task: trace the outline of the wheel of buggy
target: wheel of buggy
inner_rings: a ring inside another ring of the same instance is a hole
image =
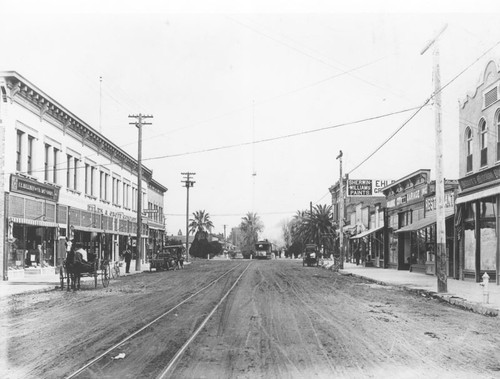
[[[103,287],[108,287],[110,280],[110,266],[108,261],[104,261],[103,264],[102,269],[101,276]]]

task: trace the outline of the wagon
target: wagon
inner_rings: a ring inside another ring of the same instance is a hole
[[[100,277],[103,287],[108,287],[111,273],[110,262],[106,259],[100,259],[96,258],[93,262],[90,262],[91,268],[83,271],[78,271],[79,277],[73,277],[73,274],[77,273],[71,265],[67,264],[66,259],[59,268],[60,274],[60,280],[61,290],[64,290],[64,283],[66,280],[68,292],[70,289],[70,281],[73,288],[74,289],[80,288],[80,277],[90,277],[94,279],[94,287],[97,288],[99,276]]]
[[[307,244],[304,250],[303,255],[303,266],[318,266],[319,264],[319,252],[318,248],[316,244]]]

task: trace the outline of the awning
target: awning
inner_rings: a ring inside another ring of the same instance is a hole
[[[455,204],[459,204],[464,203],[475,200],[495,195],[500,194],[500,186],[496,186],[496,187],[485,189],[484,190],[465,195],[461,196],[460,196],[456,199]]]
[[[401,228],[395,231],[395,233],[399,233],[406,232],[416,231],[436,223],[436,216],[434,213],[434,215],[427,217],[426,217],[411,224]],[[445,218],[453,217],[454,213],[454,209],[447,209],[445,212]]]
[[[380,227],[372,229],[369,229],[363,232],[351,237],[350,239],[357,239],[365,237],[373,233],[382,229],[383,229],[384,226],[380,226]]]
[[[13,217],[9,217],[9,221],[20,224],[26,224],[35,226],[46,227],[58,227],[61,226],[57,223],[53,222],[49,222],[41,220],[36,220],[23,218]]]

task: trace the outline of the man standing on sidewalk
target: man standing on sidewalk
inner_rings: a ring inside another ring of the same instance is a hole
[[[131,260],[132,255],[130,250],[127,245],[127,247],[123,254],[126,264],[126,273],[129,273]]]

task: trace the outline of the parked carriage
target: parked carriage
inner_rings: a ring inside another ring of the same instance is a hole
[[[64,290],[64,283],[66,280],[68,292],[72,288],[75,290],[80,288],[80,277],[90,277],[94,279],[94,287],[97,288],[98,280],[100,276],[103,287],[108,287],[110,279],[111,271],[109,260],[95,257],[88,265],[83,265],[76,260],[75,262],[74,253],[68,253],[66,258],[60,268],[60,278],[61,290]]]

